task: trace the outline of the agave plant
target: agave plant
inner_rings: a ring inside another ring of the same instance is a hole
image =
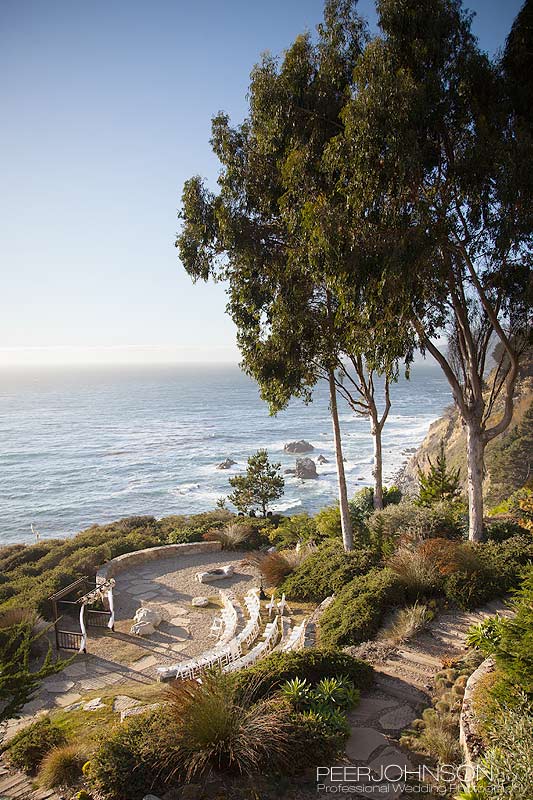
[[[466,639],[466,643],[468,647],[479,649],[486,656],[492,655],[497,649],[500,643],[505,623],[500,617],[494,616],[487,619],[470,627]]]
[[[319,705],[325,704],[334,708],[349,709],[353,707],[359,700],[359,692],[348,678],[343,676],[332,678],[323,678],[316,686],[313,692],[313,701]]]
[[[286,681],[281,687],[280,691],[282,696],[298,711],[308,708],[312,700],[312,691],[307,679],[296,678]]]

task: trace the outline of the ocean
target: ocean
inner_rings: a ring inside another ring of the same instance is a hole
[[[0,373],[0,544],[34,541],[31,524],[45,537],[71,535],[94,523],[104,523],[129,515],[148,514],[160,517],[170,514],[189,514],[214,508],[217,499],[229,493],[228,477],[244,470],[247,458],[259,448],[267,448],[272,461],[281,462],[283,470],[294,466],[295,457],[283,453],[284,443],[304,438],[314,445],[313,459],[321,454],[330,462],[318,467],[319,479],[304,481],[286,475],[285,493],[274,509],[288,513],[313,512],[336,499],[337,494],[332,433],[326,385],[319,385],[309,406],[294,400],[286,410],[271,418],[255,384],[235,366],[204,365],[3,369]],[[413,449],[422,441],[429,427],[451,401],[448,385],[438,366],[423,362],[414,366],[409,380],[402,379],[391,387],[392,408],[384,430],[384,478],[389,483]],[[340,397],[339,404],[349,494],[371,483],[372,443],[367,419],[355,416]],[[217,470],[216,465],[229,456],[238,463],[228,471]]]

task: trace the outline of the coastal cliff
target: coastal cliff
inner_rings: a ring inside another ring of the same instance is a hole
[[[533,353],[524,361],[516,388],[514,410],[512,422],[504,433],[490,442],[486,448],[484,490],[486,500],[491,504],[496,504],[533,479]],[[447,408],[442,416],[431,425],[423,442],[404,467],[399,477],[399,482],[405,493],[416,493],[418,485],[418,470],[428,470],[429,460],[435,461],[442,440],[445,444],[448,467],[459,468],[461,481],[464,486],[466,479],[465,453],[466,449],[466,434],[457,409],[452,405]],[[492,417],[497,421],[502,411],[501,398],[495,407]]]

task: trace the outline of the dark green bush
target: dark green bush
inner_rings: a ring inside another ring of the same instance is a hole
[[[52,724],[48,716],[42,718],[23,729],[10,740],[6,748],[6,755],[9,762],[14,768],[25,771],[30,774],[34,774],[45,756],[52,749],[65,743],[65,735],[59,727]]]
[[[444,593],[449,600],[466,609],[472,609],[495,598],[500,597],[519,585],[525,567],[533,558],[533,539],[524,533],[499,543],[491,541],[479,544],[463,544],[463,550],[471,553],[472,559],[464,559],[464,565],[447,576],[444,581]]]
[[[324,612],[320,621],[320,642],[326,646],[341,646],[357,644],[370,638],[378,629],[386,611],[394,606],[403,604],[405,600],[405,589],[402,582],[394,572],[388,568],[380,569],[375,568],[362,577],[353,579],[344,589],[337,594],[334,601]]]
[[[277,527],[273,528],[269,534],[270,541],[280,549],[289,548],[293,547],[299,542],[307,542],[311,540],[315,541],[319,538],[315,519],[306,513],[302,513],[281,519]]]
[[[319,602],[331,595],[338,592],[355,577],[366,573],[380,561],[380,553],[367,548],[344,551],[341,540],[326,540],[286,579],[280,588],[290,598],[297,600]]]
[[[163,711],[155,711],[131,717],[105,735],[90,763],[86,777],[90,787],[102,800],[140,800],[148,793],[164,791],[165,783],[173,768],[172,753],[164,751],[169,739],[162,733],[168,729],[169,721]]]
[[[345,733],[335,729],[322,718],[313,714],[294,714],[294,724],[293,741],[294,751],[294,764],[296,769],[307,766],[313,766],[334,763],[344,752],[347,737]]]
[[[515,521],[506,520],[493,522],[485,526],[484,535],[486,541],[502,542],[515,536],[524,536],[525,529]]]
[[[296,677],[307,680],[310,684],[315,685],[323,678],[345,676],[360,690],[368,688],[373,681],[373,668],[365,662],[355,658],[340,650],[332,648],[310,648],[299,651],[284,653],[273,653],[255,665],[236,674],[237,687],[244,692],[248,692],[257,698],[266,696],[278,690],[284,682]]]
[[[529,566],[519,589],[515,591],[512,605],[515,611],[515,617],[502,621],[500,640],[496,650],[496,660],[499,666],[510,680],[526,692],[533,695],[533,566]]]
[[[364,487],[355,493],[349,504],[352,515],[356,515],[360,521],[365,522],[374,511],[374,487]],[[400,488],[394,485],[389,487],[383,487],[383,504],[384,508],[390,505],[400,503],[402,496]]]

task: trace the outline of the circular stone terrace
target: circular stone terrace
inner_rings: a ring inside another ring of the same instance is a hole
[[[57,707],[68,708],[75,705],[88,694],[112,688],[120,694],[120,684],[153,683],[157,678],[157,666],[172,665],[199,655],[214,646],[216,638],[209,634],[213,620],[221,611],[219,589],[223,589],[239,608],[241,599],[249,590],[260,585],[260,576],[254,567],[246,563],[246,553],[203,549],[199,552],[187,552],[187,544],[182,549],[160,548],[145,551],[146,561],[139,552],[118,558],[120,569],[113,569],[113,561],[102,570],[113,576],[116,582],[114,590],[115,628],[114,632],[100,628],[88,628],[87,654],[78,654],[63,671],[44,680],[35,699],[25,706],[22,718],[9,723],[8,739],[38,712]],[[163,619],[153,634],[141,637],[130,633],[134,614],[141,606],[156,609]],[[196,578],[196,573],[220,568],[230,564],[234,566],[234,574],[214,583],[200,584]],[[207,607],[192,607],[191,600],[197,596],[207,597],[210,601]],[[61,650],[63,658],[71,654]]]

